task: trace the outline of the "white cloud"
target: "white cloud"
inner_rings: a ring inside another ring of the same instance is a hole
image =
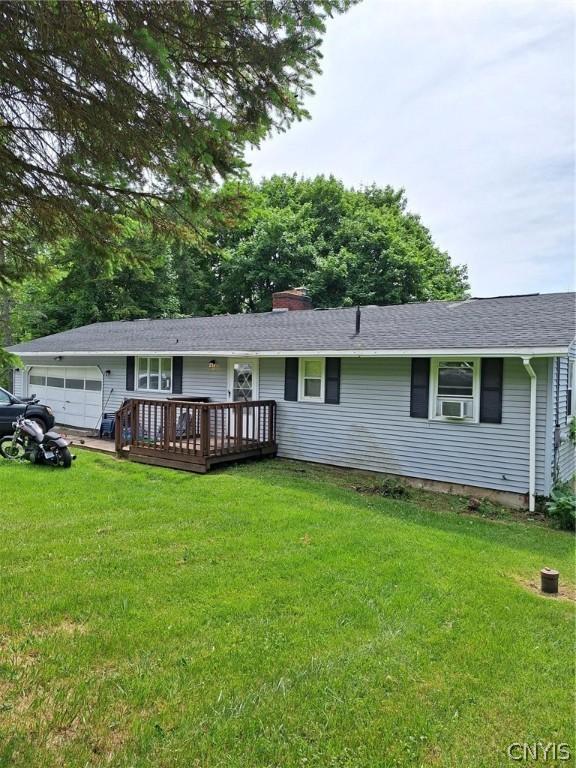
[[[441,248],[447,249],[455,263],[468,263],[474,295],[574,289],[574,15],[571,2],[549,0],[544,4],[527,0],[448,0],[424,3],[419,0],[366,0],[347,14],[329,22],[324,47],[323,74],[315,80],[316,94],[306,102],[313,120],[296,124],[286,133],[272,137],[248,156],[255,179],[275,173],[333,174],[351,185],[375,183],[406,187],[410,208],[420,214]]]

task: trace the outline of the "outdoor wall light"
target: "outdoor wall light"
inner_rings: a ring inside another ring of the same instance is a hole
[[[62,360],[62,356],[57,356],[53,359],[58,362]]]
[[[218,367],[217,361],[213,359],[208,362],[208,368],[212,369]]]
[[[111,375],[111,371],[112,370],[108,369],[104,371],[106,376],[110,376]]]

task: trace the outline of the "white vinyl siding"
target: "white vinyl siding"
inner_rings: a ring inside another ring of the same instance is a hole
[[[519,493],[528,492],[529,432],[529,379],[520,359],[505,359],[504,366],[503,413],[502,424],[493,424],[410,419],[410,380],[411,360],[406,358],[370,359],[342,358],[340,404],[336,405],[283,401],[284,360],[267,358],[260,362],[260,397],[276,399],[278,403],[278,434],[279,456],[422,478],[484,487]],[[537,403],[537,492],[542,493],[545,478],[546,396],[548,384],[548,360],[534,360],[534,367],[538,376]]]
[[[262,358],[260,362],[260,399],[276,399],[278,406],[278,439],[280,456],[497,489],[519,493],[528,492],[529,379],[520,359],[505,359],[502,424],[466,423],[413,419],[409,417],[411,360],[407,358],[341,358],[341,404],[284,402],[284,358]],[[227,358],[183,357],[183,395],[208,396],[214,401],[227,401]],[[553,369],[552,360],[536,359],[533,364],[538,377],[537,402],[537,493],[546,493],[551,475],[551,454],[547,439],[548,392],[550,388],[548,371]],[[98,365],[103,374],[103,410],[110,412],[117,410],[125,398],[146,396],[135,391],[126,392],[126,359],[122,357],[86,357],[73,358],[74,364],[81,366]],[[567,476],[574,472],[574,452],[566,442],[561,448],[562,475]],[[30,365],[54,365],[53,357],[24,359]],[[26,394],[21,372],[15,373],[15,394]],[[153,397],[164,398],[169,393],[157,393]],[[210,367],[210,360],[215,360],[216,366]]]
[[[183,381],[182,396],[191,395],[208,397],[215,401],[227,401],[227,358],[207,357],[183,357]],[[64,358],[60,364],[63,371],[68,362],[80,366],[98,366],[102,373],[102,410],[109,413],[115,412],[126,398],[148,397],[145,392],[131,391],[126,390],[126,358],[117,356],[99,357],[77,356],[73,358]],[[28,395],[33,391],[23,382],[24,368],[15,373],[15,395]],[[27,366],[57,366],[52,357],[35,358],[23,358]],[[168,392],[153,393],[154,398],[163,399],[167,397],[177,397]],[[215,367],[210,367],[209,362],[215,360]]]
[[[569,420],[567,414],[568,410],[567,405],[569,377],[569,365],[576,363],[576,345],[573,345],[569,356],[559,358],[559,367],[558,406],[558,420],[560,427],[560,436],[561,440],[558,450],[557,460],[558,478],[559,482],[566,482],[572,480],[576,474],[576,449],[569,439]],[[554,397],[557,390],[556,381],[557,364],[554,364],[554,376],[552,386]],[[576,417],[574,410],[571,417]],[[551,470],[554,471],[554,465]]]

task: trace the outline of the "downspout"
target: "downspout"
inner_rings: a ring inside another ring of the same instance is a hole
[[[559,451],[561,439],[560,426],[560,371],[561,373],[560,357],[555,357],[555,375],[556,379],[555,396],[555,420],[553,442],[553,486],[557,483],[559,476]]]
[[[536,453],[536,407],[537,379],[536,374],[532,366],[530,356],[523,359],[523,364],[530,378],[530,402],[529,425],[529,511],[534,513],[535,509]]]

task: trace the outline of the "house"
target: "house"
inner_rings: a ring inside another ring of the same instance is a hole
[[[490,490],[511,503],[534,505],[535,495],[548,495],[556,479],[569,480],[576,471],[574,448],[567,438],[570,414],[575,412],[576,293],[539,294],[314,311],[303,288],[274,294],[272,311],[267,313],[98,323],[12,346],[25,365],[14,373],[16,395],[36,394],[54,407],[59,422],[84,427],[96,427],[103,411],[116,411],[127,398],[145,398],[163,401],[168,398],[205,397],[216,403],[274,400],[278,456],[394,474],[464,492]]]

